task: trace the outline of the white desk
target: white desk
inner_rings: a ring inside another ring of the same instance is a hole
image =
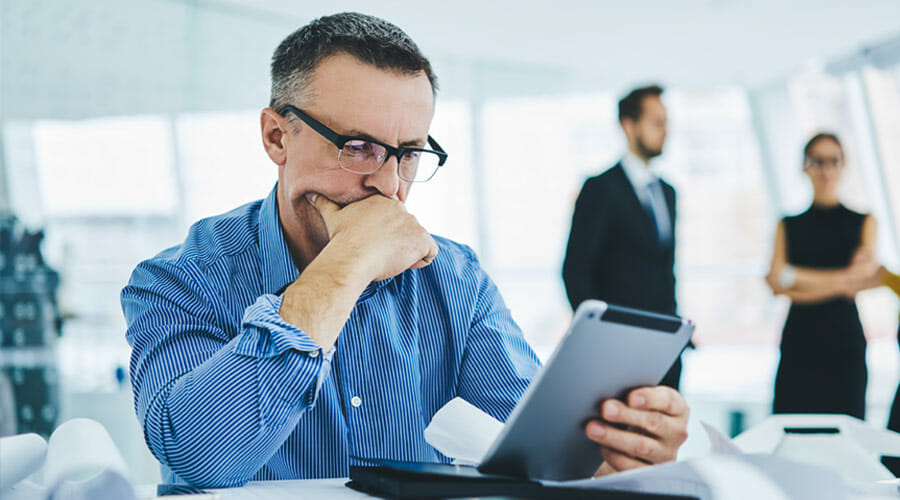
[[[335,479],[295,480],[251,482],[240,488],[210,489],[206,491],[218,493],[220,500],[315,500],[322,499],[349,500],[370,499],[375,497],[352,490],[344,485],[350,480],[344,477]],[[141,485],[136,488],[138,498],[143,500],[156,498],[156,485]],[[176,496],[167,498],[189,500],[192,496]]]
[[[244,486],[237,488],[207,490],[218,494],[220,500],[317,500],[321,499],[338,500],[353,500],[378,498],[351,489],[345,486],[348,478],[336,479],[294,480],[251,482]],[[851,494],[848,500],[897,500],[900,495],[881,495]],[[155,499],[156,485],[143,485],[136,488],[139,500]],[[189,500],[191,496],[163,497],[174,500],[180,499]]]
[[[374,498],[369,495],[358,492],[345,486],[349,479],[344,477],[336,479],[302,480],[267,481],[263,482],[251,482],[241,488],[212,490],[220,494],[222,500],[294,500],[315,499],[358,500],[362,498]]]

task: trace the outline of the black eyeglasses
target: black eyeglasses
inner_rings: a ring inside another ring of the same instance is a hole
[[[342,169],[359,174],[372,174],[384,165],[390,157],[396,156],[398,160],[398,174],[401,179],[410,182],[425,182],[431,179],[442,165],[446,162],[448,155],[429,134],[427,141],[434,150],[419,148],[399,148],[367,138],[340,135],[294,106],[286,105],[277,112],[284,117],[289,111],[338,148],[338,164]]]

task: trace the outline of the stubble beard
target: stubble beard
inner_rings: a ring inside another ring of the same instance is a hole
[[[655,149],[648,146],[642,137],[637,137],[636,144],[637,148],[643,157],[648,160],[658,157],[662,154],[662,147],[656,148]]]

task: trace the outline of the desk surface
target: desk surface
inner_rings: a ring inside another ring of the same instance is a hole
[[[251,482],[241,488],[213,490],[220,494],[221,500],[291,500],[318,499],[357,500],[361,498],[374,498],[368,495],[358,492],[344,485],[350,480],[346,478],[338,478],[336,479],[301,480],[266,481],[262,482]]]
[[[375,498],[366,494],[355,491],[345,486],[349,479],[344,477],[334,479],[296,480],[250,482],[245,486],[237,488],[213,489],[208,491],[217,493],[220,500],[294,500],[317,499],[358,500],[362,498]],[[136,488],[138,498],[143,500],[156,498],[156,485],[141,485]],[[175,499],[183,498],[187,500],[192,496],[164,497]]]
[[[251,482],[244,486],[238,488],[209,490],[218,494],[220,500],[312,500],[324,499],[347,500],[372,499],[376,497],[355,491],[345,486],[349,479],[345,478],[335,478],[337,479],[293,480]],[[875,493],[869,494],[858,492],[849,496],[848,500],[896,500],[899,495],[887,495]],[[137,488],[138,498],[143,500],[155,497],[156,485],[142,485]],[[182,497],[164,497],[168,499],[176,499],[181,498],[188,500],[190,496]]]

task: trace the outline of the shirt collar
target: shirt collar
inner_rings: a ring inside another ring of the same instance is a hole
[[[637,192],[643,192],[647,186],[653,182],[657,181],[658,177],[652,172],[650,164],[646,163],[629,150],[620,161],[622,165],[627,177]]]
[[[291,256],[285,240],[279,217],[276,194],[278,187],[277,183],[268,196],[263,200],[259,214],[259,238],[263,293],[281,294],[285,288],[298,278],[299,272]],[[367,299],[386,285],[395,279],[390,278],[385,280],[371,283],[365,288],[360,297],[360,301]]]
[[[291,257],[287,246],[279,219],[276,195],[278,184],[263,201],[259,213],[259,240],[263,289],[264,293],[278,293],[298,277],[299,273]]]

